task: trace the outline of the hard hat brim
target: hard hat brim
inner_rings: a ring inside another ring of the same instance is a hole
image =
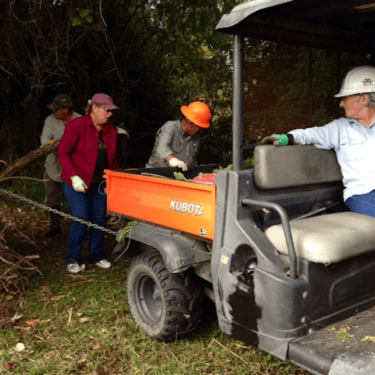
[[[195,119],[193,115],[189,109],[188,106],[182,106],[181,109],[181,111],[185,117],[198,126],[202,128],[208,128],[210,127],[210,123],[209,121],[205,122]]]

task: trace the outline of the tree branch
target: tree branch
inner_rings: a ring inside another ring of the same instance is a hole
[[[56,152],[60,141],[60,139],[51,145],[46,145],[38,149],[32,151],[27,154],[19,159],[18,159],[12,164],[8,166],[5,170],[0,173],[0,185],[5,181],[2,181],[8,178],[15,176],[20,171],[40,158],[45,157],[52,152]]]

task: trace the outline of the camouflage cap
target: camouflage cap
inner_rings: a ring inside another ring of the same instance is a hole
[[[71,108],[72,106],[72,102],[69,96],[68,96],[64,94],[58,94],[53,100],[53,102],[46,106],[53,112],[55,112],[61,109],[67,108]]]

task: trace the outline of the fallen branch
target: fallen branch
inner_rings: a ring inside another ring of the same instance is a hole
[[[30,257],[30,256],[22,258],[21,257],[21,256],[12,250],[10,248],[10,251],[14,257],[15,257],[22,260],[27,264],[30,265],[31,269],[33,269],[37,271],[40,275],[43,275],[41,271],[35,266],[27,259],[24,259]],[[39,258],[39,255],[36,255],[32,257],[35,257],[35,259],[37,259]],[[34,258],[31,258],[29,259],[34,259]],[[29,268],[26,270],[30,270]]]
[[[61,140],[57,140],[54,144],[47,144],[40,148],[32,151],[17,160],[0,173],[0,184],[2,184],[5,180],[18,174],[22,170],[37,160],[44,157],[53,152],[56,152],[59,144]]]
[[[1,276],[0,274],[0,280],[2,280],[4,279],[6,274],[7,274],[11,271],[16,268],[20,268],[20,263],[21,265],[24,261],[25,263],[32,264],[28,262],[28,260],[37,259],[39,258],[39,255],[29,255],[31,256],[26,256],[24,257],[12,266],[5,270]],[[42,275],[42,273],[35,267],[33,268],[36,270]]]

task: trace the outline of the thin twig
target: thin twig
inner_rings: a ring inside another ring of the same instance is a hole
[[[2,281],[3,286],[7,293],[8,292],[9,294],[9,290],[6,285],[4,281],[0,279],[1,283]]]
[[[107,28],[107,25],[104,19],[102,12],[102,1],[100,0],[99,3],[99,9],[100,17],[102,21],[106,28]]]
[[[13,264],[13,266],[9,268],[0,276],[0,280],[4,278],[4,276],[15,268],[19,267],[20,263],[21,264],[28,259],[35,259],[39,258],[39,255],[34,255],[32,256],[26,256],[17,262],[18,263]],[[35,268],[36,270],[38,269],[36,268]],[[38,271],[40,272],[39,269]]]
[[[241,357],[232,351],[215,339],[213,339],[214,341],[222,347],[229,351],[232,354],[237,357],[242,361],[247,364],[250,365],[250,363],[245,360]]]
[[[178,359],[174,354],[173,352],[170,352],[177,362],[186,367],[187,365],[183,363],[179,360]]]
[[[33,241],[27,236],[18,229],[16,228],[18,227],[14,227],[14,231],[15,229],[18,233],[32,244],[39,250],[40,250],[40,249],[37,244],[36,245],[34,241]]]
[[[69,311],[69,315],[67,325],[68,326],[72,325],[72,318],[73,308],[70,308]]]
[[[207,351],[211,346],[213,344],[213,340],[212,339],[206,348]]]
[[[123,256],[128,249],[130,245],[131,239],[131,230],[130,230],[128,239],[128,243],[124,250],[121,253],[116,259],[114,262],[115,263]]]
[[[9,261],[6,260],[0,256],[0,261],[1,259],[4,263],[8,264],[13,265],[13,263]]]
[[[43,273],[36,267],[30,262],[26,259],[23,261],[31,267],[32,268],[23,268],[23,270],[34,270],[38,272],[39,274],[39,275],[43,276]],[[37,258],[39,258],[39,255],[36,255]],[[14,251],[13,254],[15,254]]]
[[[40,182],[46,182],[51,180],[49,179],[40,179],[28,177],[16,176],[14,177],[8,177],[1,179],[0,178],[0,182],[2,182],[6,180],[17,179],[26,179],[35,181]]]
[[[168,177],[156,174],[146,172],[142,172],[144,173],[141,173],[141,175],[146,176],[155,177],[165,179],[173,180],[173,179]]]

